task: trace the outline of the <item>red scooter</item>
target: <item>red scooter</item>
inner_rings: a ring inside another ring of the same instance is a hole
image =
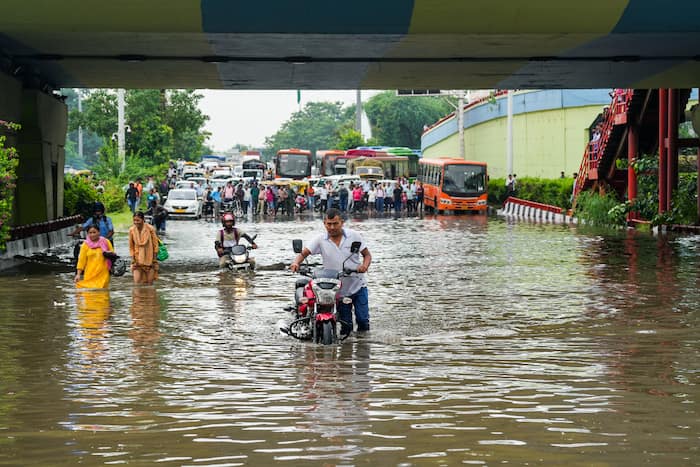
[[[340,297],[339,292],[342,284],[341,279],[355,273],[348,270],[339,271],[321,268],[313,268],[307,263],[300,265],[298,272],[302,276],[295,281],[295,304],[284,309],[293,314],[293,321],[286,327],[279,328],[282,332],[300,340],[309,340],[326,345],[336,343],[345,339],[347,335],[339,337],[337,332],[338,314],[336,305],[338,300],[343,300],[343,303],[352,303],[352,299],[348,297]],[[293,246],[295,253],[302,253],[302,240],[293,240]],[[345,261],[360,250],[361,242],[353,242],[351,246],[351,255]]]

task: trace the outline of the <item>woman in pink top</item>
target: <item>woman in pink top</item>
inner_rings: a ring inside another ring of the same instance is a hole
[[[363,207],[362,203],[363,197],[363,191],[360,185],[356,185],[352,192],[353,200],[353,211],[355,212],[359,211],[363,211]]]

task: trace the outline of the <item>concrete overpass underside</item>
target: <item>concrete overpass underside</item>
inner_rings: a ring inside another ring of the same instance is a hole
[[[2,4],[0,47],[6,67],[20,76],[38,74],[45,83],[55,87],[89,87],[270,89],[443,88],[447,89],[514,88],[694,87],[700,68],[700,2],[689,0],[662,2],[658,0],[591,0],[584,2],[553,0],[359,0],[343,3],[322,0],[246,2],[223,0],[126,0],[107,2],[68,0],[59,3],[42,0],[10,1]]]
[[[696,0],[589,0],[585,2],[554,0],[359,0],[343,3],[324,0],[247,2],[228,0],[126,0],[102,2],[83,0],[6,0],[0,8],[0,119],[18,122],[24,127],[13,139],[21,153],[14,224],[27,224],[61,216],[66,108],[51,92],[62,87],[107,88],[317,89],[407,89],[648,88],[697,88],[700,64],[700,3]]]

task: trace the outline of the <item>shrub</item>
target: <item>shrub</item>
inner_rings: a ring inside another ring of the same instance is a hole
[[[515,196],[522,199],[551,205],[561,207],[567,209],[571,207],[571,196],[573,188],[573,179],[546,179],[525,177],[517,179]],[[489,182],[489,202],[495,204],[501,203],[506,199],[505,178],[492,178]]]
[[[117,181],[108,181],[105,186],[105,190],[99,194],[99,199],[105,204],[106,214],[120,212],[126,208],[125,193],[120,185]]]
[[[69,216],[79,214],[86,218],[92,216],[92,209],[94,202],[100,199],[98,193],[91,180],[85,177],[70,175],[66,175],[64,181],[64,215]]]
[[[0,134],[0,251],[4,250],[6,243],[10,236],[10,222],[12,215],[16,176],[16,170],[18,163],[18,157],[15,148],[5,146],[6,137]],[[0,120],[0,126],[11,131],[15,131],[19,129],[19,125],[10,123]]]
[[[607,227],[616,227],[624,225],[626,220],[626,215],[631,209],[629,203],[621,203],[612,192],[602,195],[589,191],[579,193],[574,215],[589,225]]]

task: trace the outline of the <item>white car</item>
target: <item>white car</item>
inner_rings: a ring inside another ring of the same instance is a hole
[[[202,212],[202,203],[200,199],[198,199],[196,190],[190,189],[173,189],[168,192],[168,196],[166,201],[164,207],[168,212],[169,217],[174,218],[180,217],[197,219],[201,218]]]

